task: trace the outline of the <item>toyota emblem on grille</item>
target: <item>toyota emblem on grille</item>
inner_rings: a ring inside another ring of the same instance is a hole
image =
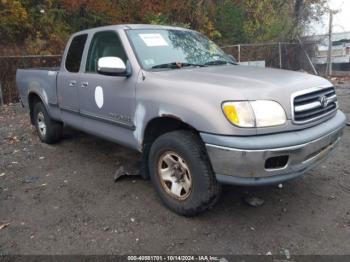
[[[322,96],[321,98],[320,96],[320,101],[321,105],[323,108],[327,107],[329,102],[327,97],[326,96]]]

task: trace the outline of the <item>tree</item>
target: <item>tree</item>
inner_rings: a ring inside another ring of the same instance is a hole
[[[105,25],[127,23],[144,23],[174,25],[195,29],[215,40],[221,44],[232,44],[246,42],[259,42],[294,39],[302,34],[310,22],[318,19],[322,13],[327,0],[97,0],[0,0],[0,41],[9,45],[13,43],[22,43],[30,54],[55,54],[62,53],[66,41],[71,33],[85,29]]]
[[[250,42],[261,42],[279,39],[288,39],[291,29],[293,25],[293,17],[291,16],[290,7],[291,1],[269,0],[245,0],[244,3],[247,14],[248,17],[244,23],[244,29]]]
[[[226,44],[242,43],[246,41],[246,38],[244,28],[244,22],[246,18],[246,13],[243,7],[235,3],[231,0],[221,0],[217,2],[215,18],[215,25],[216,29],[220,32],[222,37],[219,42],[225,45]]]
[[[15,41],[22,41],[25,37],[25,33],[29,25],[28,22],[28,14],[26,10],[23,6],[19,1],[11,0],[2,0],[0,3],[0,35],[3,37],[0,37],[0,42],[6,43],[8,41],[12,42]]]

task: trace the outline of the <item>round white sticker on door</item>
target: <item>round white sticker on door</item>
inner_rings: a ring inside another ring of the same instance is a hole
[[[96,105],[99,107],[97,108],[102,108],[104,103],[104,99],[103,90],[101,86],[97,86],[95,89],[95,99]]]

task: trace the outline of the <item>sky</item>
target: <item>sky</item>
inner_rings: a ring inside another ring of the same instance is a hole
[[[329,0],[328,3],[330,8],[334,10],[335,9],[340,11],[338,13],[334,15],[333,20],[333,32],[339,32],[350,31],[350,0]],[[311,26],[309,30],[309,34],[313,35],[314,34],[328,34],[329,15],[325,14],[322,18],[322,22],[318,24],[316,24],[316,23],[312,25]]]

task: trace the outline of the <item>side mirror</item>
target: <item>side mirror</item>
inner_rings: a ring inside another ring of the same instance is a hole
[[[103,57],[98,59],[97,68],[97,72],[101,74],[113,76],[129,76],[128,72],[127,67],[123,61],[118,57]]]

